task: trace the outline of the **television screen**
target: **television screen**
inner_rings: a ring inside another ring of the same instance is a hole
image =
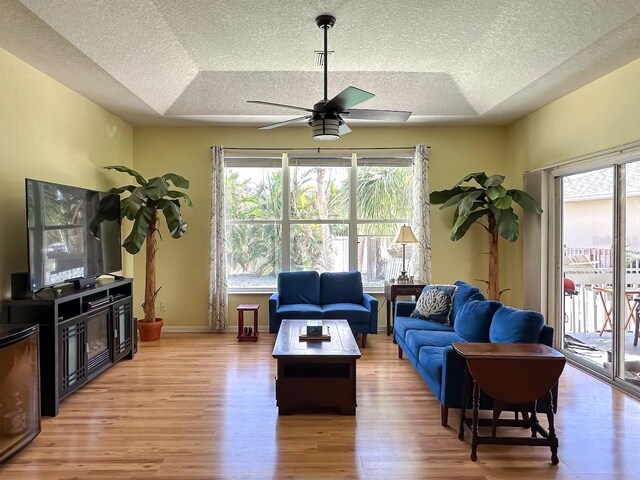
[[[119,214],[119,196],[81,188],[50,183],[26,178],[27,218],[30,284],[32,289],[44,288],[76,278],[96,276],[121,270],[122,266],[121,249],[121,226]],[[97,227],[96,236],[89,231],[92,220]],[[102,208],[98,214],[102,202]]]

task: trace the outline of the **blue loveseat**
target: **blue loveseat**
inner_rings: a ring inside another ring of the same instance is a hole
[[[278,293],[273,293],[269,300],[269,333],[277,333],[283,319],[346,319],[349,324],[354,335],[362,333],[362,348],[366,347],[367,333],[377,333],[378,301],[372,296],[363,292],[363,286],[360,272],[326,272],[319,274],[315,271],[298,271],[296,272],[283,272],[278,275]]]
[[[461,401],[465,367],[464,360],[453,350],[452,343],[459,342],[536,343],[542,343],[552,347],[553,337],[553,328],[545,325],[542,315],[537,312],[521,310],[502,305],[499,301],[487,301],[478,288],[457,280],[457,289],[453,299],[452,311],[453,325],[448,325],[410,316],[415,307],[415,302],[397,302],[394,321],[394,339],[398,346],[399,359],[405,354],[441,403],[441,422],[444,427],[448,424],[448,408],[461,408]],[[483,394],[481,398],[481,408],[492,409],[492,399]],[[542,398],[538,403],[538,411],[547,412],[547,402]],[[557,398],[557,387],[553,391],[554,398]]]

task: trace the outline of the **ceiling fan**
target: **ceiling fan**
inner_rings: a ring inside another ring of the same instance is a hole
[[[318,102],[311,108],[307,108],[263,101],[251,100],[247,103],[266,105],[305,111],[307,115],[259,127],[259,129],[272,129],[305,121],[312,127],[314,140],[335,140],[351,131],[344,119],[358,119],[399,122],[408,120],[412,112],[403,111],[360,109],[353,109],[353,107],[375,96],[375,95],[358,88],[350,86],[329,101],[328,96],[328,65],[327,46],[328,30],[335,25],[336,19],[333,15],[320,15],[315,19],[316,25],[324,31],[324,98]]]

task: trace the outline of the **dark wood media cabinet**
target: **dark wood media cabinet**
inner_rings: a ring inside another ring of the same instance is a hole
[[[132,311],[132,279],[119,279],[100,279],[95,286],[79,291],[70,286],[63,288],[57,296],[53,289],[47,289],[29,299],[19,300],[7,300],[3,301],[2,322],[10,324],[40,324],[40,348],[41,408],[42,415],[57,416],[60,401],[87,383],[123,358],[132,359],[134,355],[136,335]]]

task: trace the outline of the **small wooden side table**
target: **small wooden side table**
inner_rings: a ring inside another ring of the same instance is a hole
[[[258,304],[241,304],[237,307],[238,315],[238,333],[237,337],[238,341],[250,341],[257,342],[259,333],[258,330],[258,312],[260,305]],[[253,315],[254,323],[253,330],[251,334],[244,334],[244,311],[253,311]]]
[[[393,332],[392,318],[395,312],[395,308],[396,298],[399,296],[413,296],[418,297],[426,285],[427,284],[418,280],[411,283],[399,283],[394,279],[385,280],[385,297],[387,301],[387,323],[386,321],[387,336],[391,335]]]
[[[555,433],[554,422],[554,401],[551,389],[556,385],[565,365],[566,359],[560,352],[542,344],[506,343],[453,343],[454,350],[466,359],[466,367],[459,434],[458,439],[463,440],[465,430],[472,435],[471,460],[476,462],[478,444],[491,444],[549,446],[551,451],[551,461],[554,465],[558,463],[558,440]],[[494,400],[493,419],[479,419],[480,389]],[[496,436],[497,426],[528,427],[531,432],[531,437]],[[522,406],[521,412],[530,412],[530,419],[516,420],[499,419],[500,414],[506,407],[513,405]],[[545,396],[549,407],[546,413],[549,425],[548,432],[539,424],[536,414],[537,399]],[[466,410],[471,392],[473,409],[471,419],[466,419]],[[478,426],[491,426],[491,435],[480,435]]]

